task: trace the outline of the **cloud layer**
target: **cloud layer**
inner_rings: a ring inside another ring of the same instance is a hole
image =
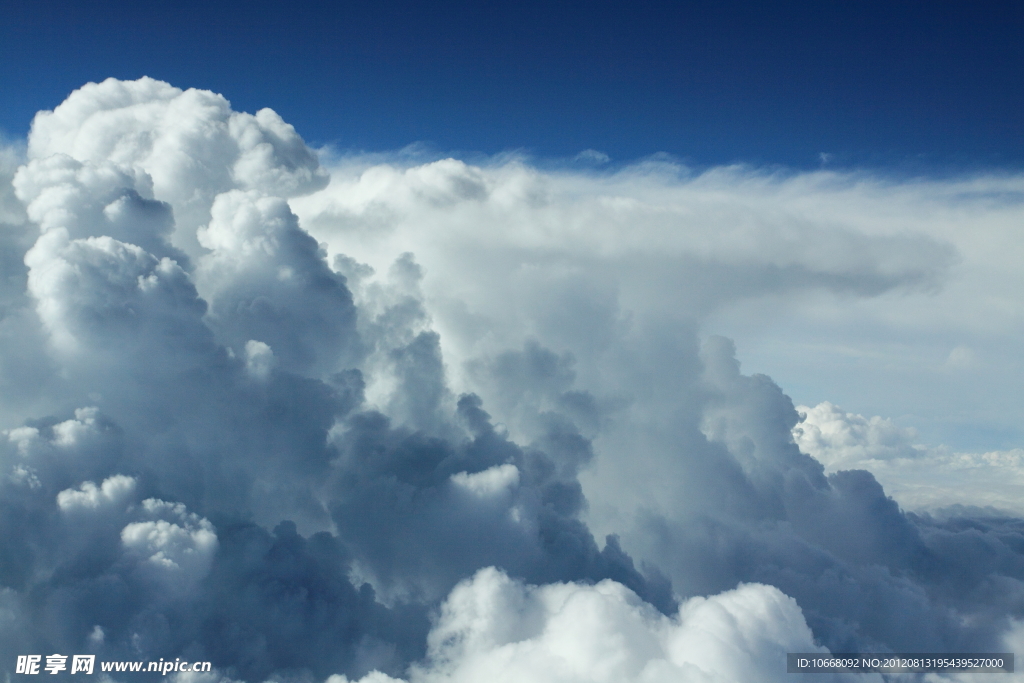
[[[1021,521],[964,508],[933,515],[903,513],[863,464],[924,458],[905,429],[819,405],[803,417],[770,377],[741,373],[732,341],[702,334],[702,325],[746,302],[820,296],[859,299],[934,291],[949,279],[963,255],[949,239],[892,222],[871,227],[816,218],[821,196],[863,198],[858,179],[825,174],[779,178],[733,167],[691,176],[659,159],[600,175],[541,170],[517,158],[477,166],[451,159],[418,163],[355,158],[332,161],[330,171],[274,111],[240,114],[220,95],[148,80],[110,81],[86,86],[34,121],[25,158],[0,156],[3,279],[0,336],[0,668],[29,652],[96,653],[100,659],[210,659],[225,680],[444,681],[781,681],[786,651],[978,651],[1003,649],[1024,612]],[[896,195],[914,188],[874,185],[870,192]]]

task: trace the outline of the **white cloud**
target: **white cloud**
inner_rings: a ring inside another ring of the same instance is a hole
[[[35,427],[19,427],[4,431],[4,434],[10,443],[14,444],[18,450],[22,455],[26,454],[31,445],[39,438],[39,430]]]
[[[852,468],[867,461],[915,458],[924,455],[924,448],[914,446],[917,435],[912,429],[898,427],[892,420],[876,416],[870,418],[846,412],[826,401],[814,407],[797,406],[803,420],[793,430],[795,441],[802,451],[811,455],[824,464],[829,472]]]
[[[70,358],[83,357],[90,362],[97,354],[113,352],[109,339],[116,334],[123,348],[116,351],[139,350],[140,344],[157,343],[170,328],[179,327],[178,334],[200,339],[204,336],[196,327],[206,305],[196,298],[194,288],[179,265],[169,258],[158,259],[141,248],[106,236],[70,239],[66,229],[57,228],[42,235],[25,257],[29,269],[28,288],[36,302],[36,309],[56,349]]]
[[[82,441],[99,431],[101,427],[98,421],[99,411],[97,407],[92,406],[75,410],[75,418],[54,425],[53,429],[54,437],[53,442],[55,446],[67,448],[80,445]]]
[[[81,162],[111,163],[140,170],[151,176],[154,197],[172,205],[179,231],[175,238],[181,248],[196,254],[195,229],[209,221],[209,210],[215,195],[233,189],[254,190],[278,196],[292,196],[323,187],[327,174],[319,168],[315,155],[307,148],[291,126],[270,109],[262,109],[255,115],[232,111],[226,98],[207,91],[192,89],[184,91],[147,77],[134,81],[111,80],[83,85],[52,111],[40,112],[33,121],[28,148],[29,159],[43,159],[62,153]]]
[[[39,493],[52,495],[55,501],[63,500],[73,508],[89,500],[100,504],[108,493],[120,502],[123,479],[106,469],[115,462],[118,456],[118,431],[95,406],[75,409],[73,419],[52,422],[41,429],[36,427],[20,427],[0,432],[0,467],[7,470],[9,480]],[[76,491],[67,486],[85,481],[86,489]],[[56,491],[52,488],[57,482],[64,482]],[[93,481],[102,481],[98,488]]]
[[[513,464],[503,464],[475,473],[459,472],[451,476],[452,483],[476,495],[484,497],[496,494],[509,488],[516,486],[519,482],[519,470]]]
[[[74,238],[105,235],[143,245],[153,252],[159,250],[163,240],[174,229],[170,206],[152,199],[152,180],[143,170],[134,167],[106,162],[81,162],[61,153],[41,159],[35,159],[19,169],[13,183],[19,199],[26,204],[28,216],[44,232],[59,228],[67,230]]]
[[[445,602],[428,639],[429,648],[426,662],[414,665],[408,678],[411,683],[468,683],[476,681],[551,683],[694,683],[740,681],[752,683],[789,680],[785,670],[785,652],[825,652],[815,645],[797,603],[772,587],[752,583],[709,598],[694,598],[682,604],[677,614],[667,618],[620,584],[605,580],[593,586],[567,583],[528,587],[489,567],[457,586]],[[389,682],[395,680],[374,672],[359,683]],[[877,675],[857,679],[881,680]]]
[[[650,321],[685,320],[700,322],[704,330],[736,339],[746,366],[767,372],[800,396],[890,408],[880,414],[904,414],[911,403],[931,441],[946,440],[942,431],[991,419],[1011,430],[1022,405],[1012,383],[1024,307],[1015,227],[1024,219],[1020,175],[903,180],[853,172],[774,173],[748,167],[713,168],[698,174],[668,162],[644,162],[599,176],[563,171],[542,171],[515,159],[476,167],[453,159],[413,166],[352,158],[331,162],[332,180],[328,188],[290,202],[304,227],[327,246],[331,255],[342,253],[383,273],[401,252],[412,251],[424,274],[422,288],[457,389],[470,386],[460,365],[468,358],[520,346],[530,337],[559,352],[599,354],[613,338]],[[955,347],[969,348],[977,364],[954,379],[945,372],[964,365],[961,350],[946,367],[948,353]]]
[[[285,369],[323,376],[350,366],[358,360],[359,346],[355,336],[355,313],[351,296],[344,286],[343,280],[328,267],[317,243],[299,227],[298,222],[283,199],[235,190],[218,195],[212,206],[212,218],[208,226],[197,231],[199,242],[211,252],[200,257],[195,278],[200,295],[211,305],[207,320],[223,343],[237,349],[252,338],[268,344]]]
[[[139,570],[145,575],[156,579],[164,587],[176,592],[187,591],[206,575],[211,565],[218,543],[216,534],[211,523],[207,520],[187,511],[184,505],[171,503],[155,499],[148,499],[142,502],[140,514],[151,519],[127,524],[120,533],[121,541],[126,551],[140,560]]]
[[[897,426],[891,419],[874,416],[870,418],[847,412],[827,401],[814,407],[798,406],[804,419],[793,429],[794,439],[801,449],[823,463],[829,473],[844,469],[862,469],[870,471],[901,506],[912,511],[937,511],[954,506],[984,508],[1016,515],[1024,515],[1021,493],[1024,488],[1024,449],[982,452],[957,452],[945,447],[926,447],[918,444],[914,430]]]
[[[8,478],[17,485],[27,487],[30,489],[37,489],[42,487],[41,483],[37,475],[37,471],[33,468],[18,464],[12,467]]]
[[[242,683],[216,670],[208,672],[183,672],[173,673],[166,679],[174,683]]]
[[[264,381],[268,378],[275,364],[275,359],[271,347],[265,343],[255,340],[250,340],[245,343],[244,351],[245,355],[246,371],[252,378]]]
[[[341,251],[381,270],[401,249],[414,251],[435,291],[459,278],[489,271],[495,284],[503,284],[511,273],[523,268],[589,269],[617,280],[629,305],[696,313],[711,311],[730,299],[806,287],[873,292],[897,286],[935,285],[951,262],[952,249],[921,231],[915,234],[897,228],[868,230],[837,218],[826,222],[800,205],[805,195],[814,200],[851,192],[850,180],[829,174],[777,178],[745,169],[715,169],[695,178],[680,177],[681,168],[639,165],[602,178],[541,172],[516,162],[490,167],[472,167],[451,159],[406,169],[385,165],[336,167],[329,188],[291,203],[305,225],[335,253]],[[694,298],[689,290],[695,279],[712,278],[703,298]],[[467,290],[465,284],[456,292],[475,308],[488,300]],[[507,292],[492,292],[496,304]]]
[[[77,489],[67,489],[60,492],[57,497],[58,507],[64,512],[73,512],[77,510],[95,510],[101,507],[124,505],[134,493],[137,482],[134,478],[123,475],[116,475],[105,479],[99,487],[93,482],[83,482]]]

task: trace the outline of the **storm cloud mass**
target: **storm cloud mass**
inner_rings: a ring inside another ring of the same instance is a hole
[[[724,167],[693,176],[657,157],[613,172],[544,170],[514,156],[475,166],[458,160],[321,156],[272,110],[239,114],[223,96],[151,80],[111,81],[81,87],[54,111],[37,114],[25,150],[0,153],[0,671],[12,672],[19,653],[96,654],[99,660],[210,660],[214,674],[171,676],[178,681],[555,682],[783,681],[786,651],[1011,652],[1024,640],[1024,524],[1013,493],[951,500],[955,469],[988,463],[1019,473],[1019,451],[968,456],[922,447],[891,421],[846,413],[832,404],[798,408],[768,376],[742,374],[733,341],[702,331],[709,318],[747,301],[818,295],[853,300],[939,290],[965,257],[952,238],[904,227],[893,215],[868,227],[844,219],[853,207],[931,206],[936,222],[953,220],[945,198],[972,194],[996,227],[1020,212],[1020,178],[901,184],[829,173],[780,176]],[[901,473],[948,473],[906,512],[871,474],[898,487]]]

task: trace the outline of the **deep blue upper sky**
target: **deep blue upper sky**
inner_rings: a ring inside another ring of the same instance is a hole
[[[421,140],[442,151],[494,153],[519,148],[542,157],[565,157],[593,147],[622,162],[663,151],[700,165],[741,161],[807,167],[819,165],[819,153],[830,153],[832,164],[933,169],[1024,168],[1024,2],[897,1],[651,2],[408,2],[389,0],[370,2],[195,2],[6,0],[0,14],[0,131],[23,137],[35,110],[55,107],[70,91],[90,80],[152,76],[182,87],[202,87],[225,94],[239,110],[273,107],[313,144],[333,143],[343,149],[390,150]]]

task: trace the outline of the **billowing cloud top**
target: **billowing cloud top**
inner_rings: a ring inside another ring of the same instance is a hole
[[[478,167],[451,159],[411,165],[354,158],[332,161],[332,178],[294,130],[271,110],[238,114],[222,96],[145,79],[89,84],[34,120],[25,159],[1,156],[0,354],[0,670],[9,671],[22,653],[96,654],[100,661],[186,658],[214,662],[210,681],[310,680],[430,683],[469,681],[777,681],[791,651],[993,651],[1018,638],[1024,603],[1024,525],[1010,516],[905,514],[869,472],[832,465],[919,458],[910,432],[823,405],[800,414],[770,377],[741,374],[732,341],[699,335],[708,318],[740,302],[785,295],[861,297],[940,288],[962,256],[953,242],[888,221],[870,227],[822,214],[826,201],[888,201],[902,190],[829,174],[777,178],[734,167],[691,177],[658,160],[599,175],[540,170],[519,159]]]

